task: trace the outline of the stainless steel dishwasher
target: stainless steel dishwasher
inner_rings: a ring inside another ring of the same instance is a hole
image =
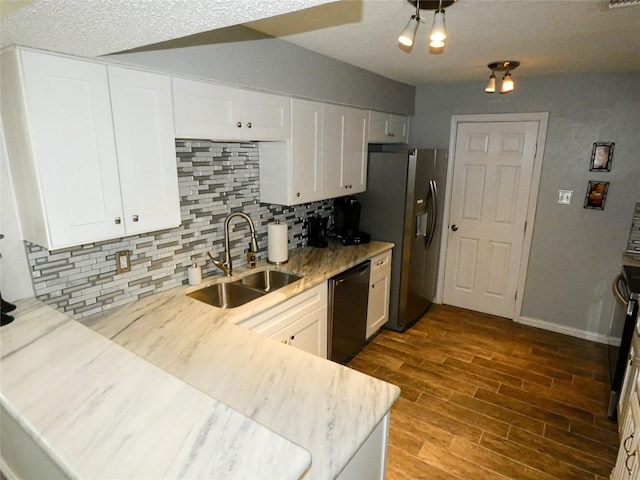
[[[334,277],[329,280],[328,333],[328,353],[329,359],[338,363],[345,364],[361,349],[365,342],[370,271],[370,261],[368,260]]]

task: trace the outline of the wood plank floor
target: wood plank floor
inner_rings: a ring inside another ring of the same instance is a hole
[[[418,323],[404,333],[383,330],[349,363],[350,367],[399,386],[402,392],[391,413],[387,479],[463,479],[608,479],[616,457],[618,440],[617,425],[606,417],[608,395],[607,351],[604,345],[518,324],[509,320],[442,305],[434,305]]]

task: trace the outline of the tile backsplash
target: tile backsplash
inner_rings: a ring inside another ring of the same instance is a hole
[[[267,259],[267,224],[275,220],[286,222],[289,227],[289,248],[303,247],[305,240],[304,220],[310,215],[331,216],[332,201],[317,202],[293,207],[263,204],[259,200],[259,176],[258,145],[251,143],[220,143],[208,141],[176,140],[176,146],[182,223],[180,227],[150,234],[134,236],[51,252],[39,246],[26,242],[27,255],[37,298],[75,318],[82,318],[185,283],[192,256],[203,269],[203,276],[220,272],[205,254],[209,249],[216,258],[223,257],[224,245],[223,221],[228,214],[235,211],[243,211],[253,219],[257,231],[259,248],[258,259]],[[242,221],[232,221],[230,238],[232,256],[236,267],[245,266],[246,262],[244,255],[250,239],[248,225]],[[116,274],[115,253],[123,250],[131,251],[131,272]]]

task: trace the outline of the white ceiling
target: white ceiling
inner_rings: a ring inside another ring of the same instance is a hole
[[[86,56],[104,55],[241,23],[254,29],[390,78],[413,85],[441,82],[476,80],[489,76],[488,63],[499,60],[518,60],[522,64],[514,73],[515,78],[556,74],[621,72],[640,71],[640,5],[610,9],[608,0],[460,0],[446,10],[447,44],[442,55],[429,54],[426,42],[433,12],[424,10],[421,15],[427,20],[419,29],[416,44],[411,51],[404,51],[398,46],[397,37],[416,8],[405,0],[192,0],[37,0],[28,2],[1,0],[0,38],[2,45],[13,43]],[[16,4],[24,7],[13,10]]]

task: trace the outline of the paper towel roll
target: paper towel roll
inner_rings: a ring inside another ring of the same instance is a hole
[[[269,263],[279,264],[288,262],[288,225],[285,223],[278,222],[268,223],[267,229],[268,237],[268,259]]]

